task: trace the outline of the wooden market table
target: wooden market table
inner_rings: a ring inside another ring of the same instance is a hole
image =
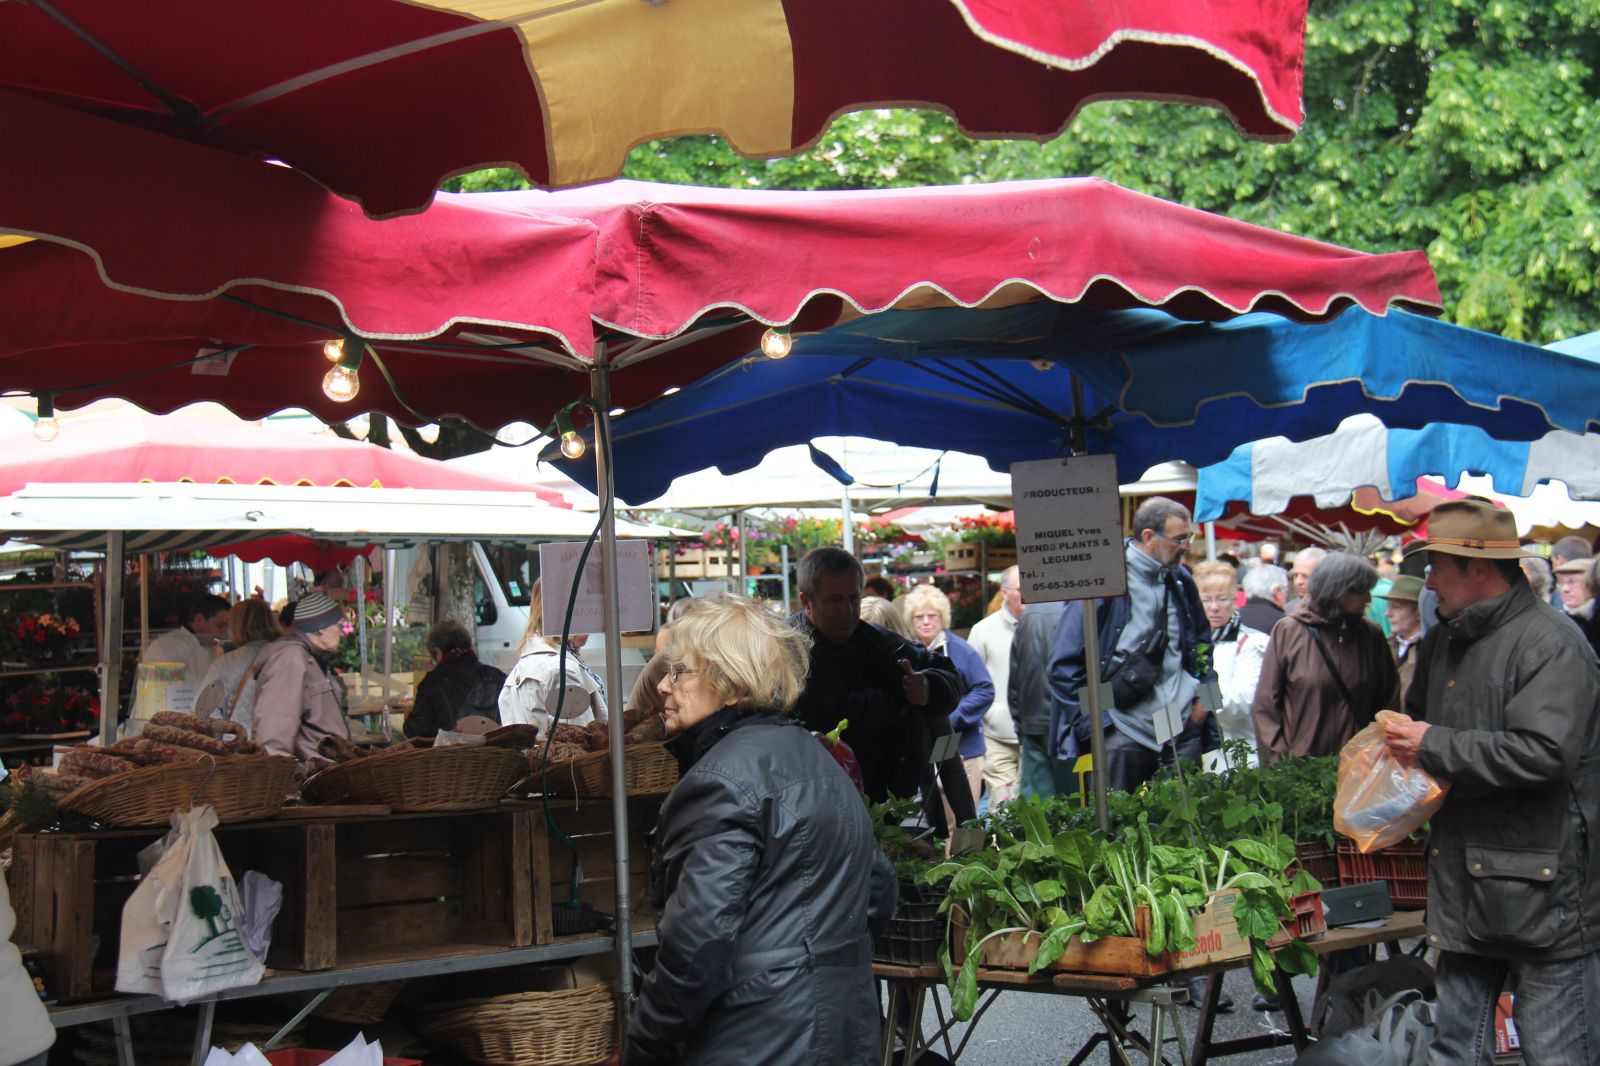
[[[314,993],[313,998],[280,1028],[275,1036],[261,1047],[268,1051],[336,989],[419,977],[448,975],[570,960],[615,951],[614,938],[608,934],[562,937],[549,944],[526,947],[436,954],[420,953],[392,961],[314,972],[268,970],[263,980],[254,985],[232,989],[195,1001],[200,1008],[193,1043],[192,1066],[201,1066],[209,1051],[216,1003],[286,993]],[[57,1029],[110,1020],[115,1030],[119,1066],[135,1066],[129,1017],[171,1009],[174,1004],[155,995],[115,995],[109,997],[48,1008],[51,1022]],[[635,929],[632,942],[637,946],[655,946],[655,932]]]
[[[1151,1066],[1158,1066],[1167,1059],[1163,1050],[1168,1043],[1177,1044],[1177,1061],[1188,1066],[1204,1066],[1208,1059],[1291,1045],[1301,1050],[1311,1042],[1287,973],[1278,970],[1277,979],[1288,1031],[1220,1041],[1212,1037],[1224,972],[1250,967],[1248,958],[1144,978],[1062,972],[1030,974],[1019,970],[979,969],[980,1000],[961,1042],[952,1045],[950,1034],[956,1020],[946,1017],[939,998],[931,996],[939,1025],[930,1039],[923,1036],[922,1023],[930,990],[944,981],[942,969],[933,964],[914,967],[873,963],[873,973],[888,984],[888,1013],[881,1048],[881,1063],[889,1066],[894,1057],[897,1013],[904,1002],[909,1012],[904,1063],[909,1066],[936,1041],[942,1041],[947,1058],[957,1062],[977,1024],[1001,991],[1015,990],[1083,998],[1103,1025],[1070,1059],[1068,1066],[1080,1066],[1102,1041],[1120,1051],[1124,1061],[1132,1061],[1129,1049],[1144,1055]],[[1380,924],[1338,928],[1306,943],[1318,956],[1383,943],[1396,953],[1399,942],[1424,936],[1423,911],[1397,912]],[[1169,982],[1208,977],[1191,1055],[1174,1007],[1189,1000],[1186,990]],[[1137,1003],[1152,1007],[1149,1037],[1134,1030],[1128,1006]]]

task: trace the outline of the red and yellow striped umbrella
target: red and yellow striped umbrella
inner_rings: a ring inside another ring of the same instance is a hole
[[[1306,0],[625,0],[118,0],[35,0],[0,5],[0,109],[7,90],[230,150],[283,160],[380,216],[419,210],[448,175],[488,165],[514,165],[543,187],[571,186],[615,176],[633,145],[668,135],[715,132],[748,157],[768,157],[803,150],[840,114],[869,106],[928,106],[945,110],[976,136],[1048,138],[1060,132],[1087,101],[1112,98],[1157,98],[1217,106],[1249,137],[1288,139],[1301,123],[1301,73]]]

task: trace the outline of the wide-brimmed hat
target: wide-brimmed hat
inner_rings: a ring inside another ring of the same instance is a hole
[[[1585,574],[1589,572],[1596,562],[1592,557],[1581,557],[1567,560],[1554,568],[1554,572],[1558,574],[1569,573]]]
[[[1418,602],[1424,586],[1423,579],[1408,575],[1401,575],[1392,579],[1391,587],[1382,597],[1388,601]]]
[[[1429,537],[1406,546],[1405,555],[1424,551],[1478,558],[1497,559],[1514,559],[1531,556],[1535,553],[1524,550],[1519,543],[1515,519],[1510,511],[1480,500],[1455,500],[1438,505],[1428,517]]]

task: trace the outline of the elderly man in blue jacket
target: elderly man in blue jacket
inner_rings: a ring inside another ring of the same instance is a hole
[[[1158,743],[1155,725],[1156,712],[1172,705],[1180,709],[1183,727],[1175,745],[1180,758],[1198,760],[1203,751],[1216,746],[1217,728],[1201,697],[1201,683],[1214,677],[1201,645],[1209,633],[1195,584],[1181,563],[1192,537],[1191,513],[1180,504],[1164,497],[1151,497],[1135,512],[1132,535],[1125,543],[1128,595],[1097,601],[1100,676],[1114,705],[1104,710],[1105,766],[1094,769],[1105,774],[1109,788],[1133,792],[1173,760],[1172,746]],[[1063,614],[1050,648],[1049,680],[1052,700],[1052,741],[1056,758],[1071,761],[1090,750],[1090,726],[1087,711],[1079,706],[1079,692],[1087,682],[1082,611],[1070,605]]]

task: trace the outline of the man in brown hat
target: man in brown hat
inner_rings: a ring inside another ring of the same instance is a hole
[[[1418,601],[1425,585],[1421,578],[1405,575],[1397,575],[1392,580],[1390,589],[1386,594],[1385,617],[1390,627],[1388,643],[1398,665],[1402,698],[1410,686],[1414,675],[1417,658],[1416,651],[1424,633]]]
[[[1517,985],[1514,1014],[1528,1064],[1592,1061],[1600,1034],[1600,841],[1592,841],[1600,814],[1600,669],[1578,629],[1535,596],[1519,570],[1520,549],[1512,515],[1480,500],[1461,500],[1439,505],[1429,518],[1429,537],[1407,550],[1428,552],[1427,587],[1437,594],[1440,622],[1424,637],[1405,704],[1413,722],[1385,726],[1388,747],[1403,763],[1416,764],[1451,786],[1428,840],[1428,942],[1437,949],[1438,1020],[1430,1062],[1476,1064],[1490,1058],[1495,1002],[1509,974]]]

